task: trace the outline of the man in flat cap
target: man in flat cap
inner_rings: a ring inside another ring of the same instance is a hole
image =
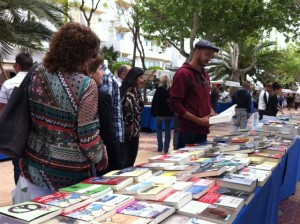
[[[177,114],[179,126],[178,127],[178,143],[177,148],[185,147],[186,144],[195,144],[205,142],[207,141],[207,135],[209,132],[209,117],[216,115],[211,105],[210,96],[210,82],[208,74],[204,68],[214,56],[214,54],[220,50],[208,40],[201,40],[195,44],[193,57],[190,63],[184,63],[182,67],[178,69],[174,77],[173,84],[171,88],[168,102],[171,110]]]

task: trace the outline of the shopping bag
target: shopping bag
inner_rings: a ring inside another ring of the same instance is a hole
[[[21,175],[19,178],[16,188],[13,190],[12,194],[12,198],[13,204],[18,204],[23,202],[30,201],[31,200],[31,196],[30,189],[28,187],[27,180]]]
[[[27,74],[22,82],[19,87],[15,87],[10,97],[0,118],[0,153],[7,155],[13,158],[21,158],[26,146],[31,127],[31,120],[29,112],[28,101],[28,87],[31,79],[31,75],[35,68],[35,65]]]

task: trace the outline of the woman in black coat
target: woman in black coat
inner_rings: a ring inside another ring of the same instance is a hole
[[[174,115],[171,111],[168,105],[167,101],[169,97],[169,91],[171,86],[171,82],[169,76],[167,75],[163,75],[159,77],[159,84],[156,90],[152,101],[151,114],[152,116],[156,117],[157,134],[158,150],[160,152],[164,151],[164,153],[168,153],[171,137],[171,121]],[[165,138],[163,143],[162,132],[162,126],[164,122],[165,130]]]

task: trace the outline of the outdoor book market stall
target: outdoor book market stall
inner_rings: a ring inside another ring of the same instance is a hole
[[[289,146],[286,152],[279,161],[277,166],[272,170],[271,175],[264,184],[257,186],[254,191],[254,197],[246,205],[242,204],[243,207],[233,221],[227,222],[216,222],[219,223],[250,224],[274,224],[278,223],[278,210],[280,201],[284,200],[295,193],[297,183],[300,178],[300,137],[298,136],[299,132],[299,118],[297,130],[291,125],[281,126],[277,129],[286,132],[277,132],[273,130],[277,128],[276,125],[263,126],[258,132],[266,134],[266,136],[272,135],[273,136],[278,134],[290,136],[289,138],[293,137],[293,142]],[[151,176],[151,172],[147,172],[143,176],[143,180],[147,180],[146,183],[149,183],[150,179],[160,181],[163,181],[156,177],[161,177],[159,176]],[[113,171],[103,176],[115,176],[119,171]],[[162,221],[162,219],[155,220],[164,224],[170,224],[169,220]],[[154,156],[148,160],[154,164]],[[231,148],[236,148],[237,145],[231,145]],[[140,197],[147,193],[141,193]],[[147,202],[140,202],[146,205]],[[163,157],[161,154],[157,157]],[[178,222],[182,224],[187,222]],[[197,198],[194,202],[198,202]],[[171,185],[175,183],[172,181]],[[156,197],[160,199],[162,197]],[[1,216],[0,218],[0,224],[1,222]],[[290,132],[288,132],[290,128]],[[121,188],[121,192],[123,188]]]

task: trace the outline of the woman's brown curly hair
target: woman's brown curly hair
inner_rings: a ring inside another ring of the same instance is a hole
[[[72,73],[77,71],[81,71],[85,68],[86,64],[91,58],[96,57],[99,50],[100,44],[100,40],[94,32],[89,28],[85,26],[78,23],[68,23],[61,27],[59,31],[54,34],[51,40],[50,44],[50,48],[45,57],[43,61],[46,68],[51,72],[61,72]]]

